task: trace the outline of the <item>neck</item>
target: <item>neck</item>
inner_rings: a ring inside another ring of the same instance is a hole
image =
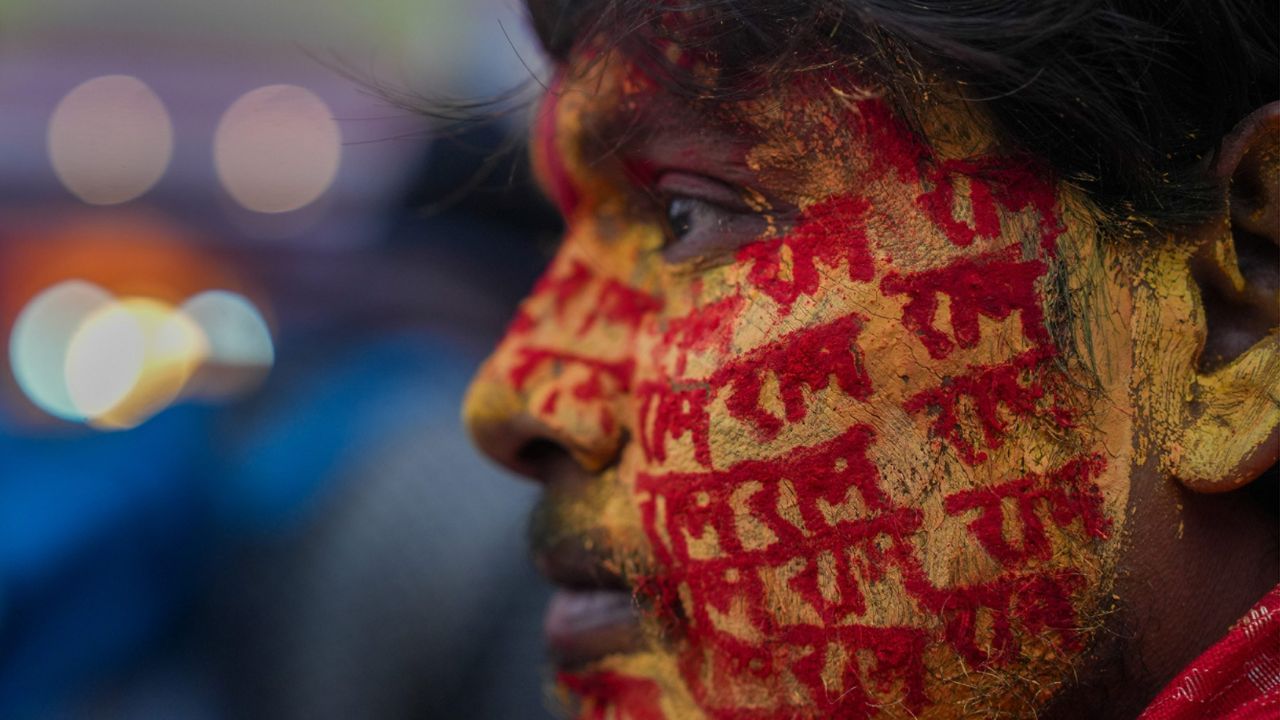
[[[1145,481],[1161,485],[1147,493],[1136,488],[1130,499],[1126,563],[1119,570],[1113,594],[1121,599],[1116,611],[1095,638],[1094,646],[1081,662],[1078,681],[1059,694],[1042,719],[1094,717],[1104,720],[1132,719],[1141,713],[1154,696],[1176,675],[1222,637],[1266,593],[1280,583],[1280,541],[1275,514],[1274,491],[1275,478],[1265,476],[1256,482],[1273,484],[1220,495],[1201,495],[1184,490],[1175,480],[1148,476]],[[1271,490],[1272,501],[1259,497]]]

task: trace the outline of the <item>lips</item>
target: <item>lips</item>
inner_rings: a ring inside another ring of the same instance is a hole
[[[640,649],[643,640],[638,609],[633,593],[601,546],[584,536],[560,540],[550,547],[536,553],[535,561],[542,573],[560,588],[553,596],[544,619],[544,633],[552,658],[563,668],[571,668],[599,660],[610,655],[633,652]]]
[[[572,667],[592,662],[610,655],[632,652],[639,649],[642,639],[638,615],[631,594],[619,591],[578,591],[562,590],[553,596],[544,620],[544,633],[551,653],[556,662],[563,667]]]

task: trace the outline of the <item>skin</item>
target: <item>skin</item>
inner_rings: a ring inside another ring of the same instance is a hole
[[[870,85],[846,76],[814,74],[748,102],[700,110],[672,99],[621,58],[578,60],[552,89],[534,137],[535,163],[569,225],[562,249],[470,389],[463,415],[480,446],[505,464],[548,483],[535,523],[535,548],[577,546],[631,586],[644,621],[642,645],[561,674],[580,717],[689,718],[893,718],[1026,717],[1092,701],[1111,709],[1136,707],[1274,582],[1274,561],[1262,572],[1275,529],[1238,502],[1197,503],[1178,483],[1224,491],[1245,484],[1274,461],[1280,367],[1271,326],[1211,373],[1200,369],[1208,322],[1193,266],[1229,274],[1231,230],[1226,220],[1178,237],[1104,215],[1034,159],[1007,152],[972,106],[921,103],[922,136],[910,132]],[[1155,642],[1145,629],[1187,621],[1159,598],[1196,597],[1222,562],[1239,571],[1240,585],[1197,607],[1196,630]],[[667,215],[673,199],[690,198],[719,207],[675,218],[689,233],[674,233]]]

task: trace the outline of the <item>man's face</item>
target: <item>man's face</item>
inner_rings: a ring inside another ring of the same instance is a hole
[[[551,578],[571,589],[553,601],[547,629],[563,660],[562,685],[578,698],[583,718],[990,717],[1037,708],[1062,685],[1107,612],[1132,462],[1132,339],[1125,309],[1130,292],[1111,281],[1097,252],[1092,214],[1041,166],[996,150],[979,120],[943,106],[920,109],[928,144],[906,128],[873,88],[844,77],[816,75],[756,99],[701,112],[675,100],[623,61],[611,61],[553,88],[534,134],[535,160],[568,225],[563,247],[472,386],[465,415],[482,446],[548,485],[534,522],[535,550]]]

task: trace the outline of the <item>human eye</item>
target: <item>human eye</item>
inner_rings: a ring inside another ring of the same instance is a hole
[[[656,194],[661,201],[667,238],[662,251],[664,258],[673,263],[691,261],[716,262],[730,257],[734,251],[765,233],[770,225],[768,216],[763,208],[753,206],[745,200],[745,192],[726,183],[701,175],[684,172],[666,172],[659,176],[655,185]]]

